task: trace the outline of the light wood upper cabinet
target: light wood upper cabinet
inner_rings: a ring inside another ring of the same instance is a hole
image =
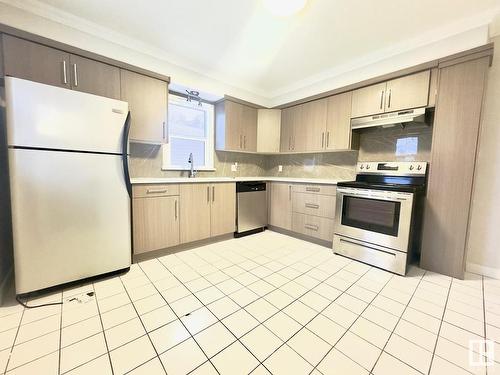
[[[327,111],[327,99],[319,99],[303,104],[299,106],[300,114],[300,121],[297,129],[296,130],[296,137],[300,139],[305,139],[305,145],[303,150],[308,151],[319,151],[324,149],[326,144],[326,133]],[[300,147],[298,150],[302,150]]]
[[[384,97],[386,86],[386,82],[366,87],[353,91],[352,96],[352,105],[351,118],[367,116],[373,114],[380,113],[384,112]]]
[[[269,220],[269,224],[273,226],[289,230],[291,230],[292,226],[292,184],[274,182],[270,184],[270,193]]]
[[[297,121],[298,115],[297,107],[290,107],[282,110],[281,115],[280,147],[280,151],[283,152],[293,151],[293,140],[295,125]]]
[[[348,92],[341,94],[332,96],[328,98],[327,107],[326,135],[325,148],[328,150],[347,150],[351,148],[351,128],[350,124],[351,114],[351,106],[352,92]]]
[[[224,100],[215,104],[216,140],[216,149],[230,151],[257,151],[257,109],[252,107],[228,100]]]
[[[35,43],[8,35],[4,34],[2,36],[3,43],[4,65],[4,75],[11,76],[60,87],[70,88],[70,57],[69,53]]]
[[[235,232],[236,210],[236,187],[235,183],[217,183],[211,185],[211,235],[212,237]]]
[[[164,197],[136,198],[133,199],[133,232],[134,254],[138,254],[174,246],[179,244],[180,237],[179,226],[179,196],[162,196]]]
[[[273,152],[275,153],[280,151],[280,139],[281,117],[281,110],[277,109],[258,109],[257,136],[257,152]]]
[[[429,95],[430,71],[424,71],[422,72],[406,76],[366,87],[353,91],[352,96],[352,109],[351,118],[367,116],[380,113],[396,111],[400,110],[427,106]]]
[[[211,237],[211,206],[210,191],[211,185],[198,183],[191,184],[181,184],[180,189],[181,208],[180,211],[180,237],[181,243],[185,243],[199,240]]]
[[[400,110],[427,106],[429,95],[430,71],[429,70],[392,80],[387,82],[386,92],[385,109],[386,112],[398,111]]]
[[[156,79],[123,69],[120,70],[121,84],[121,100],[129,102],[129,109],[131,113],[131,125],[129,137],[131,141],[155,144],[161,144],[167,141],[167,130],[168,86],[167,82]]]
[[[117,67],[75,55],[70,55],[70,66],[69,66],[71,81],[71,88],[75,90],[115,99],[120,99],[120,69]]]

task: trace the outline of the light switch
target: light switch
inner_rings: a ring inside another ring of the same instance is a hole
[[[236,172],[238,167],[238,163],[237,162],[231,165],[231,170],[232,172]]]
[[[281,165],[278,166],[278,171],[281,172],[283,171],[283,166]]]

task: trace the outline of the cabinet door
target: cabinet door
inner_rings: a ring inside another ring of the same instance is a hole
[[[243,119],[241,129],[242,134],[243,138],[243,149],[246,151],[257,151],[257,109],[252,107],[247,106],[243,106]]]
[[[65,52],[8,35],[3,35],[4,75],[38,82],[55,86],[70,88],[70,78],[69,71],[70,67],[69,60],[69,54]]]
[[[243,135],[241,129],[241,125],[243,121],[243,105],[230,101],[226,100],[224,103],[225,116],[223,126],[224,124],[225,139],[224,150],[239,150],[243,149]]]
[[[235,183],[218,183],[212,185],[211,190],[211,235],[212,237],[235,232],[236,197],[236,187]]]
[[[129,138],[133,141],[156,144],[161,144],[167,140],[166,132],[167,112],[168,103],[167,100],[168,84],[166,82],[126,70],[120,69],[121,83],[121,99],[129,103],[129,109],[131,113],[131,125]]]
[[[300,121],[297,127],[296,132],[297,150],[306,151],[319,151],[325,149],[326,139],[327,105],[327,99],[320,99],[300,105]],[[302,146],[302,140],[305,140],[305,145]]]
[[[134,254],[138,254],[146,252],[174,246],[179,244],[179,196],[170,196],[168,197],[140,198],[133,199],[133,232]]]
[[[331,150],[346,150],[351,148],[351,128],[350,124],[351,114],[351,104],[352,92],[348,92],[341,94],[332,96],[328,98],[327,109],[326,144],[326,149]]]
[[[75,55],[70,55],[70,66],[71,86],[73,90],[84,92],[115,99],[120,99],[120,69],[110,65]]]
[[[386,86],[385,82],[382,83],[366,87],[353,91],[352,96],[352,102],[351,117],[353,118],[366,116],[384,112],[384,102]]]
[[[292,151],[292,142],[295,113],[296,113],[296,107],[291,107],[282,110],[281,117],[280,145],[280,152],[287,152]]]
[[[211,186],[207,184],[194,183],[190,184],[180,184],[180,239],[181,243],[186,243],[211,237],[211,232],[210,228],[211,222],[210,210],[211,206],[210,191]]]
[[[292,222],[292,200],[291,185],[286,183],[271,183],[270,202],[269,221],[270,225],[289,230],[291,230]]]
[[[387,82],[385,106],[385,111],[388,112],[397,111],[405,109],[427,106],[429,95],[430,70],[428,70],[423,72],[395,79]]]
[[[481,116],[482,103],[489,65],[489,57],[478,59],[453,65],[440,69],[440,75],[436,110],[433,128],[431,157],[424,214],[421,257],[420,264],[422,268],[457,278],[463,278],[466,246],[469,223],[470,204],[472,196],[475,164]]]

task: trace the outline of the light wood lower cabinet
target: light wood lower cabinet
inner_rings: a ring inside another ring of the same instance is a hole
[[[211,185],[211,235],[212,237],[235,232],[236,198],[236,187],[235,183],[219,183]]]
[[[137,198],[133,198],[133,236],[134,254],[138,254],[178,245],[180,241],[179,200],[179,196],[161,196],[163,197]]]
[[[334,223],[333,219],[293,212],[292,219],[292,231],[303,234],[308,236],[313,237],[326,241],[333,241],[333,233]]]
[[[210,184],[193,183],[191,184],[180,184],[180,191],[181,206],[180,213],[180,235],[181,243],[185,243],[199,240],[211,237],[211,211]]]
[[[291,220],[292,206],[292,185],[287,183],[282,183],[274,182],[270,184],[269,215],[269,224],[273,226],[289,230],[292,228]]]
[[[311,215],[333,219],[335,212],[335,196],[323,195],[318,194],[302,193],[292,192],[292,211],[295,212]]]
[[[235,231],[236,197],[236,190],[235,183],[226,183],[204,184],[194,183],[192,184],[180,184],[180,190],[181,208],[180,215],[181,219],[180,230],[180,235],[181,243],[191,242],[234,232]]]

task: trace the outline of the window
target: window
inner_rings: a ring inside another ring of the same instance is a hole
[[[192,168],[188,161],[190,153],[193,153],[194,165],[194,170],[213,170],[214,166],[213,162],[214,152],[214,106],[205,102],[201,107],[197,102],[188,102],[186,98],[170,94],[169,96],[168,113],[168,143],[163,146],[163,170],[186,170]]]

